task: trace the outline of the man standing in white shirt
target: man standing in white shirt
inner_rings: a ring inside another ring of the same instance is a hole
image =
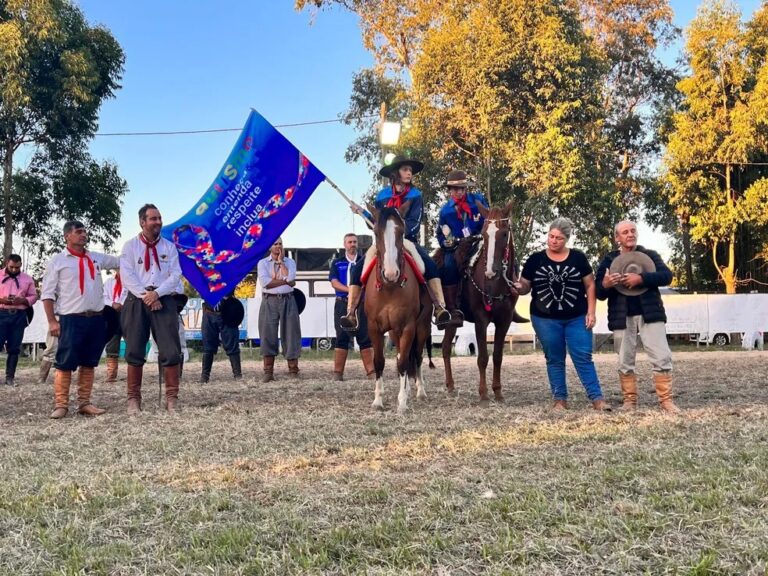
[[[179,336],[177,307],[174,296],[182,278],[177,249],[173,243],[161,237],[162,216],[154,204],[146,204],[139,210],[140,234],[125,243],[120,259],[120,273],[123,284],[128,291],[121,315],[121,326],[126,345],[128,414],[137,415],[141,410],[141,391],[143,368],[146,358],[146,345],[149,339],[150,328],[157,342],[166,390],[166,408],[169,413],[175,413],[179,388],[181,353]]]
[[[68,412],[69,394],[73,370],[78,369],[78,410],[80,414],[94,416],[103,414],[105,410],[96,407],[90,402],[94,379],[94,371],[104,350],[106,327],[103,311],[103,290],[101,271],[119,267],[119,259],[114,256],[85,250],[89,236],[83,223],[78,221],[67,221],[63,228],[66,247],[49,261],[43,278],[41,298],[48,321],[50,334],[59,338],[55,364],[54,390],[55,394],[55,408],[49,418],[62,419]]]
[[[282,239],[278,238],[271,247],[269,256],[258,262],[258,277],[262,290],[262,299],[259,314],[259,327],[260,347],[264,364],[263,382],[274,381],[274,363],[278,350],[278,337],[282,345],[284,355],[287,359],[290,377],[298,377],[299,370],[298,361],[301,351],[301,331],[298,307],[293,293],[296,274],[296,262],[284,255]]]
[[[127,291],[122,283],[119,270],[117,270],[112,278],[111,276],[104,284],[104,305],[113,308],[117,314],[117,318],[120,318],[122,308],[127,295]],[[106,344],[106,370],[107,372],[105,382],[114,384],[117,380],[119,361],[119,351],[122,333],[119,327],[116,332]]]

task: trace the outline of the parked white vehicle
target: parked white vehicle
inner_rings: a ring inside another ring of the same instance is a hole
[[[712,332],[708,333],[698,333],[690,334],[689,338],[691,342],[695,342],[698,344],[710,344],[718,346],[725,346],[730,344],[731,340],[731,335],[724,332]]]

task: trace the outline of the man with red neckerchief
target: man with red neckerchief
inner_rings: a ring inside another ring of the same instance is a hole
[[[180,377],[179,370],[182,357],[178,328],[177,304],[174,296],[180,284],[181,272],[177,249],[173,243],[161,237],[162,216],[154,204],[146,204],[139,210],[140,234],[125,243],[120,259],[120,274],[123,284],[128,291],[121,314],[121,327],[126,343],[128,413],[137,416],[141,410],[141,391],[143,368],[146,358],[146,346],[151,330],[158,346],[158,359],[162,368],[166,391],[166,408],[169,413],[176,413]]]
[[[123,285],[120,274],[118,269],[113,276],[104,283],[104,305],[113,308],[117,314],[117,318],[120,318],[121,311],[127,295],[127,291]],[[106,375],[105,382],[110,383],[115,383],[117,379],[119,363],[119,350],[122,337],[122,331],[118,328],[116,332],[106,344]]]
[[[73,370],[78,370],[78,413],[95,417],[106,412],[90,403],[94,380],[94,372],[104,348],[106,327],[103,315],[103,286],[100,271],[107,269],[117,269],[120,260],[114,256],[86,250],[88,234],[83,223],[78,221],[67,221],[62,228],[66,244],[64,250],[52,258],[47,265],[42,285],[41,295],[51,335],[60,338],[56,355],[54,385],[55,407],[49,418],[60,419],[67,415]]]

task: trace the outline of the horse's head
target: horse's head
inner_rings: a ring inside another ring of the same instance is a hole
[[[374,217],[374,234],[378,256],[382,273],[382,280],[386,283],[395,283],[400,279],[402,265],[403,243],[405,228],[405,220],[404,216],[410,206],[410,200],[397,209],[393,208],[385,208],[380,211],[374,209],[370,210]]]
[[[504,267],[514,266],[514,251],[512,243],[510,216],[512,208],[511,202],[502,208],[497,207],[485,208],[481,203],[476,202],[481,214],[485,219],[482,232],[486,255],[485,277],[489,280],[500,278]]]

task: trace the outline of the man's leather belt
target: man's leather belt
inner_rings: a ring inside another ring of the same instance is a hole
[[[97,311],[88,311],[76,313],[72,313],[71,315],[74,316],[87,317],[91,317],[98,316],[103,314],[103,310],[99,310]]]
[[[277,298],[281,299],[290,297],[293,295],[293,291],[288,293],[277,294],[267,293],[263,293],[263,297],[266,298]]]
[[[4,312],[10,314],[15,314],[20,312],[24,312],[26,310],[14,308],[0,308],[0,312]]]

